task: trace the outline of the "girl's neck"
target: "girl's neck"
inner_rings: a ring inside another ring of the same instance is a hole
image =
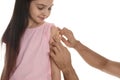
[[[28,24],[28,28],[34,28],[41,25],[45,23],[46,22],[43,22],[39,24],[31,24],[33,23]]]

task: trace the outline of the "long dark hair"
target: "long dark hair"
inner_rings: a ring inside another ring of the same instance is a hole
[[[1,77],[1,79],[0,80],[9,80],[11,73],[14,72],[16,61],[19,51],[21,38],[24,33],[27,26],[28,26],[29,10],[31,0],[16,0],[14,9],[12,17],[9,24],[2,37],[2,43],[5,43],[6,45],[5,61],[3,71]]]

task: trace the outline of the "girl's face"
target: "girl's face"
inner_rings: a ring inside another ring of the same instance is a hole
[[[51,10],[51,8],[53,4],[53,0],[33,0],[32,2],[31,0],[30,7],[30,11],[29,9],[30,13],[29,11],[30,15],[29,20],[31,24],[37,24],[35,25],[42,24],[44,22],[44,18],[45,20],[48,16],[49,17]]]

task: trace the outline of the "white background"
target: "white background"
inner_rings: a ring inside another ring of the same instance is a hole
[[[53,9],[51,15],[47,20],[48,21],[53,23],[57,26],[61,28],[66,27],[73,31],[74,35],[75,35],[76,39],[80,40],[81,42],[87,46],[101,55],[111,60],[120,62],[120,36],[119,38],[120,31],[119,26],[120,28],[120,0],[55,0],[54,3]],[[81,80],[119,80],[119,78],[112,76],[94,68],[88,65],[78,54],[74,49],[69,49],[71,53],[73,66],[75,68],[76,72]],[[11,17],[14,5],[14,0],[0,0],[0,39],[9,22]],[[0,73],[1,73],[3,65],[4,47],[4,45],[2,49],[0,46]]]

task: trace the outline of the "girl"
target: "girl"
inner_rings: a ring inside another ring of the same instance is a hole
[[[15,5],[15,6],[12,18],[4,34],[3,33],[2,42],[4,42],[6,44],[6,48],[5,61],[4,68],[2,73],[1,80],[52,80],[60,80],[60,72],[59,70],[53,62],[51,60],[51,64],[50,66],[49,53],[49,43],[53,42],[52,41],[52,37],[54,36],[58,36],[59,34],[58,30],[53,24],[45,22],[44,20],[50,15],[52,4],[53,6],[53,0],[16,0]]]

